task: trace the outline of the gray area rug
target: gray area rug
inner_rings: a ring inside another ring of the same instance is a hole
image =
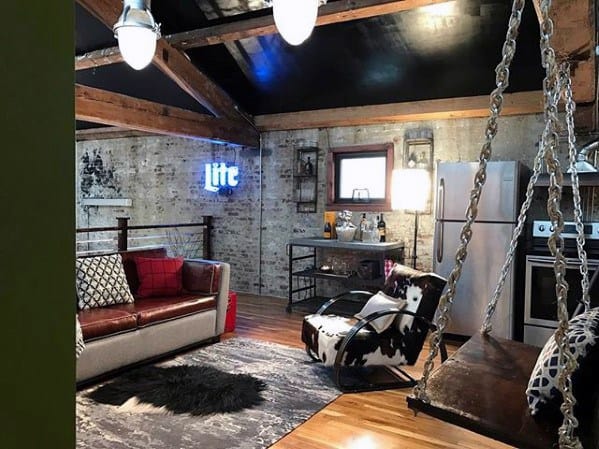
[[[76,416],[77,448],[84,449],[159,449],[185,449],[192,448],[215,449],[256,449],[267,448],[337,397],[341,393],[335,388],[330,376],[330,371],[318,363],[313,363],[302,350],[281,345],[243,338],[235,338],[201,348],[174,358],[157,366],[188,365],[207,365],[232,373],[246,373],[264,381],[268,387],[261,393],[265,400],[260,405],[237,412],[216,414],[207,416],[173,415],[122,412],[115,406],[96,403],[85,395],[100,385],[79,391],[76,397]]]

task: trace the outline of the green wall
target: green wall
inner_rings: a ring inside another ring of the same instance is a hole
[[[74,5],[72,1],[55,0],[46,2],[5,1],[2,29],[4,43],[0,67],[2,92],[0,104],[2,108],[2,171],[0,177],[1,236],[0,253],[0,292],[2,345],[0,379],[2,390],[2,405],[0,413],[0,448],[74,448],[74,280],[73,259],[74,237],[74,109],[73,105]]]

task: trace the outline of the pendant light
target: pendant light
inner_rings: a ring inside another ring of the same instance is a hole
[[[144,68],[152,61],[156,47],[156,40],[160,38],[160,25],[155,22],[150,10],[150,0],[123,0],[123,11],[116,24],[114,25],[113,30],[118,41],[120,51],[124,59],[130,66],[136,70],[140,70]]]
[[[272,0],[273,15],[276,27],[282,37],[291,45],[300,45],[310,36],[315,25],[319,6],[326,3],[326,0]]]

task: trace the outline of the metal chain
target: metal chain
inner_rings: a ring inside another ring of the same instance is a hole
[[[518,245],[518,239],[522,232],[530,205],[531,205],[534,193],[534,187],[537,181],[541,171],[545,153],[546,143],[550,133],[551,126],[549,121],[546,121],[539,145],[539,149],[533,161],[533,171],[526,190],[525,199],[521,207],[517,221],[517,225],[513,232],[508,252],[500,273],[499,279],[493,294],[486,308],[484,321],[481,327],[480,332],[484,334],[489,334],[492,330],[492,326],[491,322],[494,315],[499,298],[500,297],[516,250]],[[559,100],[561,89],[561,79],[557,78],[558,85],[552,87],[548,93],[551,104],[557,107]]]
[[[540,9],[542,17],[540,26],[541,32],[540,46],[541,50],[542,64],[546,72],[544,80],[545,110],[545,118],[551,125],[549,137],[545,151],[545,160],[550,180],[548,191],[547,211],[554,230],[548,240],[549,249],[555,258],[554,269],[556,281],[557,311],[559,322],[555,335],[555,339],[559,350],[559,359],[560,371],[558,379],[558,387],[563,397],[563,402],[560,408],[564,417],[563,422],[559,429],[559,449],[582,449],[582,444],[574,432],[579,423],[572,412],[576,402],[572,392],[571,375],[576,368],[577,362],[570,350],[566,333],[568,328],[567,294],[568,290],[568,285],[565,279],[566,265],[563,249],[563,239],[561,235],[563,228],[563,217],[560,208],[563,180],[563,175],[555,153],[558,144],[557,127],[558,122],[557,107],[551,104],[551,89],[558,85],[558,73],[554,50],[549,43],[553,32],[553,23],[549,15],[551,0],[542,0]]]
[[[423,374],[419,382],[414,389],[414,396],[421,401],[428,402],[426,394],[427,381],[434,366],[434,359],[438,354],[443,334],[447,324],[456,289],[456,285],[461,275],[462,268],[467,256],[467,248],[472,236],[472,225],[477,215],[478,209],[478,204],[486,178],[486,168],[492,152],[492,142],[498,130],[497,120],[501,111],[503,103],[503,94],[509,83],[509,68],[516,50],[516,40],[521,20],[522,11],[525,4],[525,0],[514,0],[504,43],[502,49],[502,59],[496,67],[496,87],[490,95],[490,113],[485,132],[485,142],[481,149],[479,157],[479,169],[475,175],[473,188],[470,194],[470,199],[466,214],[466,221],[462,228],[460,236],[460,245],[456,251],[454,268],[448,277],[446,292],[441,296],[438,308],[439,314],[435,323],[437,328],[430,337],[430,351],[424,366]]]
[[[508,252],[501,270],[500,275],[493,294],[486,308],[484,321],[481,327],[480,332],[484,334],[489,334],[492,330],[492,326],[491,322],[495,312],[498,301],[504,287],[507,276],[516,250],[518,246],[518,240],[524,227],[528,211],[532,202],[534,194],[534,188],[542,169],[545,153],[546,143],[550,130],[550,125],[546,122],[539,144],[539,148],[533,162],[533,170],[526,189],[525,200],[521,206],[516,226],[513,232]],[[557,85],[553,92],[551,92],[551,102],[556,105],[559,100],[560,89]]]
[[[563,88],[566,107],[566,119],[568,134],[569,166],[572,184],[575,222],[577,233],[576,239],[578,254],[581,264],[579,269],[582,276],[581,282],[582,296],[582,301],[587,312],[590,308],[589,283],[589,278],[587,254],[584,248],[585,243],[584,228],[582,220],[582,211],[578,172],[576,168],[576,139],[574,131],[574,113],[576,106],[573,99],[569,63],[565,62],[560,67],[559,75],[561,84]]]

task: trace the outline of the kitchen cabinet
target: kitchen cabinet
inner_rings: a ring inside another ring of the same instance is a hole
[[[287,311],[291,312],[294,305],[301,303],[303,309],[310,312],[314,311],[328,298],[318,294],[317,280],[330,280],[339,282],[339,293],[351,289],[360,289],[377,290],[383,287],[384,281],[384,259],[390,259],[403,264],[404,254],[404,242],[391,242],[373,243],[356,241],[348,242],[315,237],[292,239],[287,243],[288,267],[288,298]],[[332,254],[336,251],[346,251],[361,257],[378,261],[381,274],[373,279],[360,278],[357,274],[358,266],[348,267],[344,272],[324,271],[318,269],[321,265],[317,259],[317,250]],[[301,251],[297,248],[304,248],[308,250]]]

